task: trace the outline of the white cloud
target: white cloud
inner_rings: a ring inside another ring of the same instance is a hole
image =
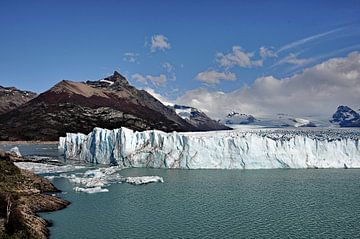
[[[275,51],[274,52],[273,48],[269,48],[262,46],[261,48],[260,46],[259,53],[262,59],[271,58],[277,57],[277,55]]]
[[[314,62],[318,59],[314,57],[308,58],[298,58],[298,54],[292,53],[290,53],[290,54],[286,56],[274,64],[273,66],[282,65],[280,64],[285,64],[285,63],[299,66],[303,66]]]
[[[236,76],[234,73],[228,72],[220,72],[213,70],[210,70],[206,71],[198,73],[196,77],[194,78],[200,81],[204,82],[208,84],[216,84],[220,83],[220,80],[232,81],[236,80]]]
[[[162,64],[162,67],[165,69],[170,80],[175,81],[176,79],[175,67],[170,63],[168,62],[166,62]]]
[[[163,51],[171,48],[171,46],[169,42],[168,41],[167,37],[166,37],[163,35],[155,35],[151,37],[151,44],[150,48],[151,52],[156,52],[157,50],[161,50]]]
[[[225,54],[221,53],[217,53],[216,57],[216,61],[218,62],[220,66],[227,68],[230,68],[236,66],[247,68],[255,67],[258,66],[262,66],[263,62],[262,60],[253,60],[252,58],[254,57],[254,53],[244,51],[240,46],[233,46],[232,48],[232,52]]]
[[[339,28],[335,29],[325,32],[308,37],[295,41],[285,45],[278,50],[277,53],[297,47],[312,41],[314,41],[329,35],[340,31],[345,29],[345,27],[341,27],[343,28]]]
[[[138,73],[134,74],[130,77],[134,80],[145,84],[147,83],[147,81],[146,77],[145,77],[142,75]]]
[[[155,85],[157,86],[161,86],[165,84],[167,80],[167,77],[163,74],[158,75],[160,76],[156,76],[148,75],[145,77]]]
[[[136,81],[140,82],[144,84],[148,84],[148,82],[150,82],[156,86],[162,86],[166,83],[167,79],[167,78],[164,74],[160,74],[159,76],[148,75],[144,76],[138,73],[132,75],[132,79]]]
[[[124,53],[123,60],[129,62],[134,63],[138,63],[138,60],[137,59],[139,55],[138,53],[128,52],[126,53]]]
[[[306,69],[301,73],[288,78],[278,79],[272,76],[258,78],[251,86],[245,86],[232,92],[227,93],[210,91],[206,89],[198,89],[189,91],[177,99],[177,103],[188,105],[198,108],[206,112],[212,117],[218,118],[222,117],[232,110],[258,115],[276,114],[280,112],[303,116],[313,115],[322,118],[329,118],[340,104],[348,105],[357,109],[360,103],[360,54],[357,52],[352,52],[348,56],[340,58],[333,58],[322,63]]]

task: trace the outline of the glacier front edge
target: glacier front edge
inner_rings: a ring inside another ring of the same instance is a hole
[[[179,132],[167,133],[156,130],[138,132],[125,128],[111,130],[95,128],[89,135],[69,133],[65,137],[61,137],[59,143],[59,151],[68,160],[79,160],[92,163],[117,165],[125,167],[179,168],[184,169],[259,169],[282,168],[360,168],[360,150],[359,145],[360,129],[274,129],[242,130],[207,132],[177,133]]]

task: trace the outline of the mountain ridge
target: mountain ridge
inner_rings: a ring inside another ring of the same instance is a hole
[[[0,140],[55,140],[69,132],[75,132],[86,133],[91,132],[94,127],[101,127],[111,129],[115,128],[126,127],[139,131],[151,129],[158,129],[166,132],[175,131],[199,131],[210,130],[192,124],[178,116],[175,111],[167,107],[147,92],[143,90],[139,90],[129,84],[125,77],[115,71],[113,75],[104,78],[97,81],[76,82],[63,80],[38,96],[17,108],[0,116]],[[229,129],[219,124],[211,129]]]
[[[37,96],[37,93],[29,91],[20,90],[15,87],[5,87],[0,85],[0,115],[8,112],[16,108],[34,98]]]

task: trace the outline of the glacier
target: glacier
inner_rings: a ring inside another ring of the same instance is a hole
[[[67,133],[66,137],[60,137],[59,142],[59,150],[66,160],[78,160],[98,164],[117,165],[121,167],[140,167],[163,168],[194,169],[259,169],[282,168],[360,168],[360,149],[359,145],[360,129],[315,128],[293,129],[254,129],[223,131],[181,133],[177,132],[167,133],[156,130],[137,132],[123,127],[112,130],[96,128],[87,135],[79,133]]]

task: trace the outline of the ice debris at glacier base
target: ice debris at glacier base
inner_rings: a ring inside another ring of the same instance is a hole
[[[65,165],[55,165],[43,163],[31,162],[14,162],[15,165],[19,168],[31,171],[35,173],[36,174],[40,174],[59,173],[73,171],[85,168],[85,166]]]
[[[119,173],[123,168],[115,166],[89,169],[84,172],[79,172],[79,170],[84,170],[88,167],[84,166],[72,165],[54,165],[42,163],[26,162],[15,162],[16,166],[22,169],[29,170],[37,174],[52,174],[43,176],[49,180],[53,180],[56,178],[65,178],[69,180],[74,186],[73,190],[77,192],[93,193],[106,192],[110,191],[106,187],[113,183],[120,183],[124,182],[137,185],[150,183],[153,182],[164,182],[163,178],[158,176],[150,176],[128,177],[122,177]]]
[[[125,128],[111,130],[95,128],[89,135],[68,133],[65,137],[60,137],[59,150],[64,156],[66,160],[78,160],[86,162],[113,165],[124,167],[182,168],[187,169],[233,169],[292,168],[360,168],[360,149],[359,145],[360,129],[315,128],[311,129],[253,129],[226,131],[181,133],[175,132],[169,133],[153,130],[138,132]]]
[[[80,192],[93,193],[104,192],[108,192],[108,189],[103,187],[106,187],[113,183],[120,183],[124,182],[126,183],[138,185],[150,183],[155,182],[164,182],[163,178],[158,176],[148,176],[128,177],[124,177],[119,174],[119,172],[122,168],[115,166],[112,167],[100,168],[88,170],[84,173],[73,173],[69,175],[65,174],[61,174],[60,177],[66,178],[75,185],[74,191]]]

